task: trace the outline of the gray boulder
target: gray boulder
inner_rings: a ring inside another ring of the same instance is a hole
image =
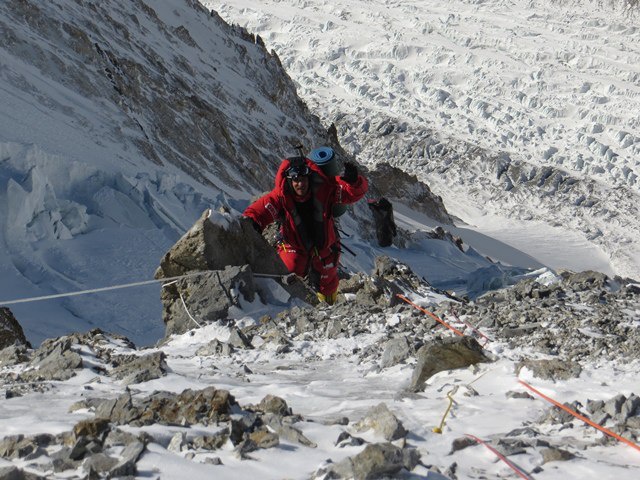
[[[140,414],[140,410],[133,405],[131,394],[128,391],[114,399],[104,400],[96,406],[95,414],[96,418],[106,419],[116,424],[123,425],[128,424],[139,418]]]
[[[558,448],[546,448],[541,451],[542,459],[543,459],[542,464],[544,464],[555,461],[566,461],[574,459],[576,456],[572,453],[566,450]]]
[[[270,432],[266,427],[262,427],[255,430],[249,434],[249,440],[255,443],[256,446],[261,449],[266,449],[275,447],[279,445],[279,437],[277,433]]]
[[[144,355],[138,356],[135,355],[127,356],[127,360],[123,362],[111,371],[110,375],[118,379],[122,380],[125,385],[140,383],[159,378],[165,375],[167,370],[166,355],[161,350]]]
[[[390,411],[385,403],[382,403],[370,409],[363,418],[354,426],[355,432],[360,432],[372,429],[386,440],[391,441],[405,437],[408,433],[398,418]]]
[[[284,420],[286,419],[290,420],[292,417],[284,417],[278,414],[266,413],[261,418],[262,422],[276,432],[279,436],[282,439],[292,443],[297,443],[312,448],[316,448],[317,444],[304,435],[300,430],[292,426],[289,421]]]
[[[222,270],[229,265],[250,265],[253,271],[267,274],[286,275],[288,271],[273,249],[254,229],[249,222],[241,218],[234,218],[228,215],[206,210],[201,217],[183,237],[165,254],[155,275],[158,278],[179,276],[191,272],[211,270]]]
[[[4,307],[0,307],[0,350],[13,345],[22,345],[31,348],[31,346],[25,336],[22,328],[9,308]]]
[[[29,359],[26,345],[12,345],[0,350],[0,367],[5,366],[10,366],[25,362]]]
[[[142,442],[135,442],[126,446],[122,454],[122,458],[109,472],[109,478],[128,476],[135,476],[137,473],[136,463],[146,448]]]
[[[367,442],[362,438],[353,436],[347,432],[343,430],[334,444],[340,448],[343,448],[347,446],[361,446]]]
[[[394,478],[404,469],[411,471],[419,463],[420,455],[417,450],[410,448],[402,449],[390,443],[379,443],[366,446],[363,451],[356,455],[345,459],[337,464],[330,466],[331,478],[338,478],[360,480],[364,480],[384,478]]]
[[[86,458],[82,464],[82,468],[84,472],[97,474],[103,474],[110,471],[114,467],[119,463],[118,459],[101,452],[90,456]]]
[[[277,415],[283,416],[287,416],[292,414],[291,409],[288,405],[285,400],[280,397],[269,394],[267,394],[261,401],[256,408],[260,411],[266,413],[271,413]]]
[[[386,344],[384,349],[380,363],[380,367],[384,369],[400,363],[410,357],[412,353],[412,349],[407,338],[403,336],[390,339]]]
[[[230,356],[235,351],[234,347],[227,343],[219,341],[218,339],[214,339],[207,344],[201,347],[196,351],[196,355],[205,357],[208,356],[218,355],[221,356]]]
[[[230,307],[239,305],[240,295],[250,302],[254,300],[256,292],[252,274],[250,268],[246,265],[241,267],[229,266],[221,270],[209,272],[205,274],[181,279],[163,289],[161,295],[163,306],[163,319],[166,325],[165,336],[184,333],[205,323],[227,318]]]
[[[41,476],[33,473],[22,470],[14,466],[5,466],[0,468],[0,480],[46,480],[46,477]]]
[[[377,163],[374,170],[368,172],[368,176],[371,183],[375,185],[379,190],[381,195],[398,202],[409,205],[413,208],[444,224],[453,225],[453,219],[447,211],[441,197],[432,193],[428,185],[418,180],[416,176],[407,173],[385,162],[381,163]]]
[[[535,377],[554,381],[559,380],[565,380],[579,377],[582,371],[581,367],[578,363],[563,359],[550,359],[534,360],[529,359],[519,362],[516,366],[516,373],[519,373],[522,368],[529,368]]]
[[[82,359],[80,355],[71,349],[75,342],[72,337],[62,337],[57,339],[49,339],[44,341],[39,349],[34,352],[34,356],[29,365],[32,369],[26,370],[20,374],[20,378],[24,381],[60,380],[61,381],[67,380],[75,375],[74,370],[82,368]]]
[[[189,448],[189,443],[187,440],[187,436],[186,432],[176,432],[171,439],[168,446],[166,448],[170,451],[178,453]]]
[[[620,412],[618,413],[618,417],[621,421],[625,421],[633,416],[640,415],[640,398],[632,392],[629,397],[625,399],[624,403],[620,406]]]
[[[220,448],[228,441],[229,437],[229,430],[225,428],[214,434],[210,435],[199,435],[193,438],[192,445],[194,449],[207,450],[215,450]]]
[[[253,348],[250,340],[242,331],[235,327],[231,327],[229,338],[227,342],[231,347],[238,349],[249,349]]]
[[[482,362],[487,362],[491,361],[485,354],[479,343],[472,337],[465,336],[463,337],[451,337],[434,341],[424,345],[417,351],[417,363],[414,369],[410,385],[409,390],[413,392],[421,391],[424,387],[426,381],[432,376],[439,372],[449,370],[463,368]]]
[[[72,431],[74,438],[85,437],[89,437],[96,438],[100,437],[109,430],[109,422],[103,418],[94,418],[82,420],[75,425]]]

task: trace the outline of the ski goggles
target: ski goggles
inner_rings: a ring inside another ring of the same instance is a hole
[[[301,165],[299,166],[293,166],[289,168],[286,172],[286,177],[289,179],[296,180],[300,177],[304,176],[308,176],[310,173],[310,168],[306,165]]]

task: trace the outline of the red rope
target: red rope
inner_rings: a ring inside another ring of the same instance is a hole
[[[627,439],[579,414],[573,410],[545,395],[530,385],[519,379],[519,383],[535,393],[542,398],[575,417],[606,434],[640,451],[640,446]]]
[[[522,478],[526,480],[531,480],[531,477],[521,470],[511,462],[503,455],[486,442],[475,436],[470,434],[464,434],[468,437],[483,445],[491,451],[501,460],[505,463],[517,474]]]
[[[442,320],[437,316],[429,311],[419,306],[400,294],[397,294],[397,297],[419,310],[428,315],[435,320],[451,330],[461,337],[465,335],[460,331],[455,328]]]
[[[484,347],[488,342],[493,341],[479,330],[475,327],[469,322],[465,320],[461,320],[454,309],[451,309],[450,311],[456,320],[456,321],[464,323],[467,327],[469,327],[472,331],[480,336],[486,340],[482,346]]]

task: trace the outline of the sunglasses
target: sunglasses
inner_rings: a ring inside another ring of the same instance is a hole
[[[286,173],[286,177],[289,179],[296,180],[300,177],[310,175],[310,168],[306,165],[302,165],[300,166],[294,166],[289,168]]]

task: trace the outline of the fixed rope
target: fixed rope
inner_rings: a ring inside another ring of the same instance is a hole
[[[185,302],[181,292],[178,289],[178,294],[185,310],[190,319],[200,328],[202,328],[202,325],[198,322],[196,320],[191,314]],[[171,285],[176,283],[177,281],[178,280],[174,280],[169,282],[162,285],[162,288],[164,288]]]
[[[19,299],[0,301],[0,306],[19,304],[76,296],[129,288],[160,283],[172,284],[181,279],[209,274],[213,271],[200,271],[193,272],[179,276],[156,279],[116,285],[110,286],[71,292]],[[287,285],[291,284],[297,278],[295,274],[287,274],[283,275],[269,274],[252,273],[253,277],[266,278],[271,278],[276,279]]]
[[[441,434],[443,433],[442,429],[446,423],[446,418],[455,402],[453,397],[457,392],[460,386],[456,386],[446,394],[449,400],[449,404],[442,418],[441,422],[439,426],[432,429],[432,432],[436,433]],[[474,383],[494,369],[489,369],[484,372],[478,376],[473,380],[464,386],[470,388],[473,383]]]
[[[442,434],[442,430],[445,424],[446,418],[450,411],[454,402],[453,395],[457,392],[458,387],[457,386],[447,393],[447,398],[449,399],[449,403],[447,408],[442,418],[439,426],[432,429],[433,433]]]
[[[522,380],[517,380],[524,386],[545,400],[591,426],[611,437],[639,451],[640,451],[640,445],[633,442],[594,422],[545,395],[533,387]],[[462,332],[447,323],[431,312],[419,306],[401,294],[396,294],[397,297],[421,311],[460,336],[465,336]],[[469,434],[465,434],[469,437],[483,444],[497,455],[500,459],[506,463],[522,478],[530,480],[531,477],[519,469],[495,449],[479,438]],[[449,404],[439,426],[432,429],[434,433],[441,434],[444,426],[446,418],[450,411],[454,402],[452,395],[453,391],[446,394],[449,399]],[[472,331],[486,340],[482,346],[484,347],[491,339],[478,330],[472,325],[464,322]],[[457,314],[453,310],[452,312],[455,318],[459,321]]]
[[[464,334],[460,331],[454,327],[445,322],[437,316],[431,312],[419,306],[401,294],[397,294],[396,296],[407,303],[426,314],[455,333],[460,336],[464,336]]]
[[[172,284],[181,279],[208,274],[212,271],[199,271],[173,277],[163,278],[129,283],[71,292],[4,301],[0,301],[0,306],[20,304],[83,295],[149,285],[163,282],[163,287]],[[639,445],[592,421],[542,393],[522,380],[517,381],[543,399],[609,436],[639,451]],[[463,332],[450,325],[431,312],[419,306],[401,294],[397,294],[396,296],[429,316],[458,335],[464,336]],[[514,470],[522,478],[529,479],[531,478],[516,467],[502,455],[481,439],[469,434],[465,435],[483,444]],[[442,428],[454,402],[452,395],[456,392],[453,390],[447,394],[449,403],[439,427],[434,427],[433,432],[442,434]],[[287,275],[259,274],[254,272],[253,276],[278,279],[286,284],[290,284],[295,277],[293,274]],[[191,315],[181,294],[180,298],[184,308],[190,319],[200,328],[201,324]],[[471,325],[466,323],[473,331],[486,339],[485,344],[491,340]],[[454,317],[458,320],[457,315],[453,312]]]
[[[471,331],[485,340],[482,345],[483,347],[492,340],[473,325],[465,319],[460,319],[455,310],[451,307],[450,312],[456,320],[457,322],[462,323],[472,330]]]
[[[4,301],[0,301],[0,305],[8,305],[33,302],[82,295],[108,291],[128,288],[153,284],[158,283],[162,283],[176,281],[183,278],[202,275],[211,273],[207,271],[200,271],[174,277],[165,278],[122,284],[79,291],[56,294],[12,300]]]
[[[502,454],[482,439],[470,434],[465,434],[466,436],[483,445],[498,457],[502,461],[506,464],[521,478],[528,480],[532,480],[532,477],[523,471],[510,461]]]
[[[608,429],[594,422],[583,416],[566,406],[549,397],[522,380],[518,382],[545,400],[582,421],[604,433],[626,444],[639,451],[640,451],[640,446]]]

